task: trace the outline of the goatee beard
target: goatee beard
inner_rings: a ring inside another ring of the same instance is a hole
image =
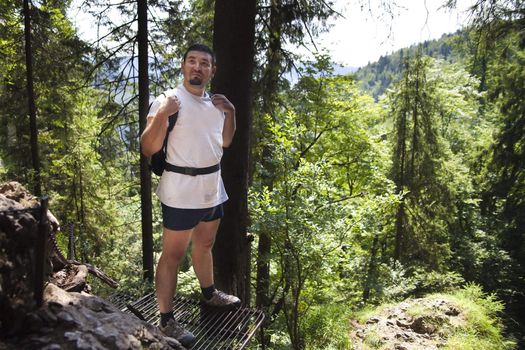
[[[193,78],[189,80],[189,84],[192,85],[198,86],[202,84],[202,80],[198,78]]]

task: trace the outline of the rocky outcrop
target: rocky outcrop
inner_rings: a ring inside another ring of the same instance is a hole
[[[13,195],[0,193],[0,334],[9,334],[15,332],[23,327],[24,315],[36,307],[33,295],[34,244],[38,230],[38,223],[33,212],[21,211],[34,205],[26,197],[20,195],[16,198],[21,202],[14,201]],[[8,186],[0,186],[2,190]]]
[[[377,348],[399,350],[436,350],[442,348],[446,342],[447,335],[451,333],[455,327],[465,322],[462,314],[452,302],[443,299],[422,298],[405,301],[395,306],[385,308],[381,313],[368,318],[364,324],[352,322],[353,330],[351,334],[352,343],[357,350],[371,348],[367,345],[374,344]]]
[[[140,320],[131,314],[123,313],[108,302],[98,297],[85,293],[67,292],[52,284],[48,284],[45,289],[43,306],[27,315],[25,320],[26,330],[15,337],[11,337],[6,345],[14,349],[88,349],[93,350],[116,349],[185,349],[174,339],[165,337],[158,328]]]
[[[12,182],[0,185],[0,350],[11,349],[184,349],[176,340],[163,335],[158,328],[141,320],[130,314],[124,313],[106,301],[85,291],[89,291],[86,278],[89,271],[109,284],[117,284],[96,267],[65,259],[57,249],[56,242],[49,241],[50,256],[46,261],[46,282],[42,307],[37,307],[33,294],[34,289],[33,282],[35,259],[35,250],[34,246],[38,233],[38,210],[26,210],[38,206],[38,200],[29,194],[20,184]],[[59,228],[58,220],[48,211],[49,232],[56,232]]]

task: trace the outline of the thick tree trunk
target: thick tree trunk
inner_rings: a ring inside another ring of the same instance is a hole
[[[152,206],[151,183],[151,175],[148,164],[147,158],[140,151],[141,200],[142,236],[143,268],[144,278],[152,283],[154,274],[153,263],[153,246],[152,223]],[[148,48],[147,7],[147,0],[138,0],[138,39],[139,91],[139,133],[141,135],[146,125],[146,120],[149,104],[149,88],[148,65]]]
[[[214,262],[217,287],[237,295],[248,305],[250,301],[250,258],[251,252],[250,241],[247,235],[248,215],[247,200],[249,152],[252,121],[252,79],[254,64],[254,48],[256,0],[237,1],[233,0],[216,0],[215,5],[214,30],[213,46],[217,56],[217,72],[212,84],[212,92],[225,94],[236,107],[237,130],[232,145],[225,152],[222,162],[222,176],[230,199],[225,204],[225,216],[222,221],[214,248]]]
[[[36,110],[35,97],[33,83],[33,56],[31,42],[31,18],[29,4],[29,0],[24,0],[23,6],[24,16],[25,51],[26,63],[27,89],[28,106],[30,126],[30,138],[32,162],[34,173],[34,194],[39,197],[42,195],[41,188],[41,174],[39,153],[38,144],[38,137],[36,115]]]

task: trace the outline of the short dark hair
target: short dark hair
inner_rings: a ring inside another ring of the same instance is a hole
[[[197,51],[204,52],[210,54],[210,55],[212,59],[212,64],[215,64],[215,54],[212,49],[208,46],[203,44],[197,43],[190,46],[189,46],[184,54],[183,59],[183,61],[185,61],[187,56],[190,51]]]

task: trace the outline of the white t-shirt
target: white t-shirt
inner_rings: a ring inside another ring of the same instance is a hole
[[[225,116],[223,112],[214,106],[207,94],[202,97],[196,96],[187,91],[185,86],[181,85],[165,92],[166,97],[176,95],[181,103],[176,123],[168,138],[167,151],[167,162],[176,166],[202,168],[211,166],[220,162],[223,154],[223,141],[222,134]],[[161,202],[167,206],[184,209],[195,209],[210,208],[225,202],[228,198],[222,180],[220,171],[209,174],[191,176],[168,171],[164,171],[162,175],[156,192]],[[148,118],[154,117],[165,95],[157,96],[148,113]]]

